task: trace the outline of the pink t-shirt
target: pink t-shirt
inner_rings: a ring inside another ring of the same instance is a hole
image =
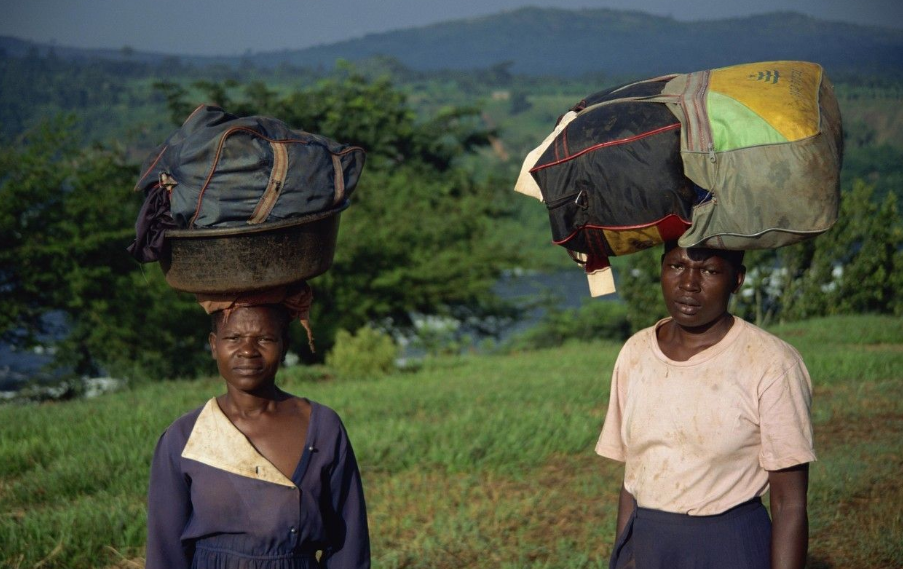
[[[631,337],[622,348],[614,368],[608,412],[595,450],[600,455],[626,463],[624,487],[634,496],[641,507],[693,515],[715,515],[768,491],[768,471],[815,461],[810,413],[811,381],[799,353],[786,342],[736,317],[733,326],[719,343],[682,362],[671,360],[660,350],[655,330],[668,319]]]

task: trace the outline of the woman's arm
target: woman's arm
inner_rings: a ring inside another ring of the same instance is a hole
[[[345,437],[346,445],[343,452],[331,474],[329,481],[329,489],[331,494],[330,505],[333,513],[327,517],[326,522],[331,544],[320,559],[321,566],[325,569],[370,569],[370,544],[365,502],[360,474],[352,448]]]
[[[191,564],[193,551],[182,544],[181,535],[188,522],[192,510],[189,486],[178,464],[179,453],[174,453],[175,447],[171,433],[164,433],[157,445],[152,462],[148,495],[148,526],[146,560],[146,569],[188,569]]]
[[[622,484],[619,497],[617,522],[615,540],[622,534],[632,514],[635,507],[635,501],[634,496],[627,491]]]
[[[770,496],[770,507],[772,519],[771,569],[802,569],[806,562],[808,542],[807,492],[808,486],[808,464],[802,464],[785,469],[769,472]]]

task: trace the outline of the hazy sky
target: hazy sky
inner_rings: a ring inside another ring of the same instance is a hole
[[[488,0],[1,0],[0,34],[66,46],[116,48],[127,45],[143,51],[206,55],[234,55],[250,50],[254,52],[300,48],[361,36],[366,34],[500,12],[530,5],[566,8],[598,8],[631,9],[688,20],[722,18],[791,9],[823,19],[884,26],[903,29],[903,0]]]

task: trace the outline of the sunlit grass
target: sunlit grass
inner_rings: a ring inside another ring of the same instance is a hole
[[[611,543],[621,470],[618,464],[595,457],[591,450],[604,416],[610,373],[619,345],[600,342],[501,356],[463,356],[429,360],[422,369],[377,380],[310,380],[329,376],[328,370],[287,370],[280,380],[288,390],[336,408],[347,426],[361,464],[367,493],[375,566],[389,568],[517,567],[604,568]],[[189,382],[162,382],[92,400],[53,404],[0,407],[0,567],[86,568],[139,565],[143,555],[147,470],[156,439],[172,420],[222,391],[218,379]],[[776,328],[778,333],[799,348],[809,366],[815,388],[814,416],[819,461],[811,466],[810,514],[812,530],[810,567],[818,569],[853,567],[903,567],[903,409],[903,324],[894,318],[859,317],[826,319]]]

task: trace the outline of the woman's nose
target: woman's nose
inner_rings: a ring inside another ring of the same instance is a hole
[[[256,343],[252,338],[245,338],[240,342],[238,353],[243,356],[249,357],[257,354]]]
[[[698,270],[691,268],[686,268],[681,275],[679,284],[683,290],[699,290],[699,279],[700,273]]]

